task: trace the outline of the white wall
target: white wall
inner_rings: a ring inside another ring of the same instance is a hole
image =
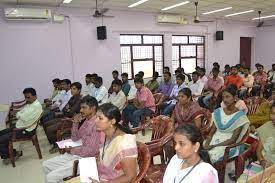
[[[214,34],[216,31],[216,23],[183,26],[171,25],[157,25],[155,22],[155,14],[120,11],[107,12],[116,18],[104,19],[104,23],[107,27],[107,35],[108,39],[103,41],[98,41],[96,37],[96,26],[101,25],[101,19],[95,19],[90,16],[91,12],[87,10],[73,9],[61,9],[60,12],[70,16],[70,19],[61,24],[55,23],[6,22],[1,19],[0,22],[0,61],[1,65],[0,69],[1,87],[0,103],[8,103],[11,101],[22,97],[21,92],[25,87],[30,86],[36,88],[40,99],[42,99],[49,96],[51,80],[56,77],[73,79],[71,80],[76,81],[83,80],[85,74],[95,72],[103,76],[105,85],[109,86],[111,79],[111,71],[115,69],[120,70],[120,56],[119,33],[160,33],[164,35],[165,49],[165,65],[171,66],[172,49],[171,40],[172,34],[185,34],[206,35],[206,67],[209,71],[213,62],[218,61],[222,66],[228,63],[233,65],[239,63],[239,48],[240,37],[254,37],[255,33],[253,28],[248,28],[248,24],[238,22],[224,21],[218,21],[218,29],[224,31],[224,41],[215,41]]]

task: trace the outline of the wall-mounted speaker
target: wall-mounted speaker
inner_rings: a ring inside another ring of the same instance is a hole
[[[216,31],[216,40],[223,40],[223,33],[224,35],[223,31]]]
[[[103,40],[107,39],[107,37],[106,26],[101,26],[97,27],[97,36],[98,40]]]

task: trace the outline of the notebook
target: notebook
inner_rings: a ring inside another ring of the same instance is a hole
[[[94,157],[91,157],[87,158],[83,158],[79,160],[80,178],[80,182],[83,183],[90,183],[93,182],[89,179],[92,178],[94,180],[99,181],[98,171],[97,167],[96,158]]]
[[[62,141],[56,142],[58,146],[60,149],[64,149],[66,147],[77,147],[82,146],[82,141],[81,139],[77,141],[72,141],[72,139],[67,139]]]

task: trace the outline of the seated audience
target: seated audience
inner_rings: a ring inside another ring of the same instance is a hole
[[[205,76],[206,71],[205,68],[199,68],[198,71],[200,79],[203,83],[205,85],[206,84],[208,79],[206,75]]]
[[[155,104],[155,100],[152,93],[151,92],[148,88],[144,87],[144,82],[142,78],[138,77],[137,76],[134,80],[135,86],[137,90],[136,94],[136,98],[133,99],[133,103],[132,104],[128,104],[123,111],[124,119],[124,123],[128,124],[129,122],[131,123],[133,127],[138,127],[140,122],[142,119],[142,117],[146,117],[149,116],[155,112],[156,108]]]
[[[128,74],[127,73],[123,73],[121,74],[122,82],[122,90],[124,93],[126,97],[127,97],[131,87],[128,81]]]
[[[203,147],[203,138],[198,128],[190,124],[185,124],[175,129],[174,139],[176,155],[173,156],[168,165],[164,174],[163,183],[217,183],[219,182],[218,178],[218,174],[211,164],[209,156],[207,152]]]
[[[167,97],[167,101],[160,106],[161,110],[161,114],[166,115],[170,115],[172,112],[177,102],[177,97],[180,90],[187,87],[184,82],[185,80],[185,76],[181,74],[178,74],[176,77],[176,84],[172,90],[172,91],[170,95],[168,99]]]
[[[173,89],[174,85],[171,80],[171,73],[169,72],[165,72],[163,75],[163,83],[162,81],[159,87],[156,92],[157,93],[162,93],[164,95],[162,99],[160,99],[157,105],[161,104],[163,101],[168,99]]]
[[[189,85],[189,87],[192,92],[192,96],[194,100],[197,100],[199,96],[200,97],[201,96],[203,88],[204,88],[204,84],[199,78],[199,76],[198,71],[197,73],[196,71],[192,73],[192,80]]]
[[[82,89],[81,95],[84,96],[82,97],[89,95],[91,96],[91,93],[94,87],[94,81],[97,76],[97,74],[93,73],[95,74],[86,74],[85,79],[85,84],[86,84]]]
[[[117,70],[115,70],[112,72],[113,82],[115,80],[119,80],[118,75],[119,77],[119,74]],[[108,90],[109,95],[110,94],[113,93],[112,90],[112,84]]]
[[[9,159],[9,148],[8,150],[9,143],[10,139],[11,141],[13,129],[22,129],[22,132],[21,130],[16,132],[16,138],[20,138],[29,137],[33,136],[36,132],[35,132],[37,124],[37,120],[38,120],[42,113],[42,106],[38,100],[37,101],[37,97],[35,89],[31,88],[27,88],[23,90],[23,93],[26,101],[26,105],[18,112],[16,114],[16,124],[11,126],[12,127],[0,131],[0,155],[3,160],[4,164],[8,164],[10,162]],[[14,148],[13,152],[16,158],[22,155],[22,152],[17,152]]]
[[[264,91],[265,87],[265,86],[267,83],[267,78],[268,80],[267,74],[264,70],[264,67],[260,64],[258,64],[257,67],[257,71],[253,73],[254,79],[254,84],[251,92],[253,96],[260,95],[260,93]]]
[[[97,100],[93,97],[89,96],[85,96],[81,101],[81,108],[80,110],[81,114],[75,116],[73,122],[71,139],[74,141],[82,140],[82,146],[78,147],[71,148],[69,147],[65,149],[66,153],[50,159],[43,162],[43,168],[45,176],[45,183],[52,183],[63,182],[63,178],[70,176],[72,173],[72,169],[74,161],[79,159],[83,157],[94,157],[99,152],[101,136],[101,133],[98,131],[95,123],[98,104]]]
[[[57,139],[56,132],[57,134],[58,127],[62,124],[62,120],[60,120],[64,117],[72,118],[72,117],[80,112],[80,107],[81,97],[80,95],[82,86],[81,83],[77,82],[76,82],[71,85],[71,90],[72,96],[71,98],[60,114],[58,114],[58,117],[43,124],[43,127],[45,131],[45,133],[50,143],[54,145],[52,149],[50,149],[49,153],[54,153],[58,151],[57,146],[55,143]]]
[[[214,163],[222,159],[224,154],[225,148],[229,145],[239,142],[243,137],[249,127],[250,122],[247,117],[243,111],[239,111],[235,106],[235,98],[237,95],[237,91],[233,87],[223,90],[222,95],[222,99],[226,107],[217,109],[213,112],[212,117],[214,124],[212,127],[208,137],[206,137],[205,145],[205,149],[207,149],[211,159],[212,163]],[[239,148],[237,147],[230,152],[230,157],[238,155]]]
[[[192,98],[192,93],[190,89],[188,88],[184,88],[180,90],[177,97],[178,102],[176,105],[171,118],[174,124],[177,123],[176,126],[179,126],[183,124],[190,123],[194,123],[200,130],[201,126],[201,118],[204,113],[203,109],[200,107],[198,103],[193,101]]]
[[[151,80],[148,82],[147,82],[145,86],[153,93],[157,92],[156,91],[159,87],[159,82],[157,80],[159,76],[159,73],[158,72],[154,72],[153,75],[152,80]]]
[[[268,70],[268,81],[272,84],[272,88],[275,88],[275,64],[272,64],[272,68],[269,72]]]
[[[248,95],[251,91],[253,86],[254,81],[254,77],[250,74],[250,68],[244,68],[244,75],[243,82],[244,80],[243,85],[244,86],[241,86],[239,94],[240,98],[242,98],[242,99],[248,96]]]
[[[139,75],[143,80],[144,76],[144,72],[143,71],[139,71],[137,75]]]
[[[230,67],[227,63],[224,67],[224,71],[222,73],[223,77],[225,78],[230,75],[231,68]]]
[[[41,123],[43,124],[55,118],[56,111],[57,112],[59,112],[63,110],[63,109],[66,105],[72,96],[70,88],[71,86],[71,82],[69,79],[65,79],[61,81],[61,85],[62,91],[57,95],[55,97],[52,101],[53,104],[47,109],[45,110],[41,119]]]
[[[190,75],[186,73],[185,72],[184,68],[179,67],[178,69],[181,71],[181,75],[182,73],[185,77],[185,81],[184,81],[187,86],[189,85],[189,83],[192,79]]]
[[[243,79],[242,77],[238,75],[238,71],[236,66],[232,66],[231,69],[231,75],[227,76],[225,82],[225,87],[227,87],[232,84],[236,86],[239,90],[240,88],[243,84]]]
[[[100,105],[107,102],[108,98],[108,90],[103,86],[103,82],[102,77],[99,77],[99,76],[95,78],[95,82],[94,84],[95,86],[92,92],[92,96],[96,98],[99,104]]]
[[[56,78],[52,80],[53,85],[53,89],[52,94],[50,99],[52,100],[54,97],[60,93],[60,88],[61,80],[57,78]]]
[[[120,80],[114,80],[112,83],[112,90],[113,92],[109,97],[107,101],[107,103],[110,103],[114,105],[119,108],[120,112],[125,106],[126,102],[126,97],[122,90],[121,89],[122,85],[122,81]]]

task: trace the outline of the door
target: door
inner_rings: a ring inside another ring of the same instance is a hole
[[[240,37],[240,64],[241,64],[246,67],[251,67],[251,42],[252,38],[250,37]]]

